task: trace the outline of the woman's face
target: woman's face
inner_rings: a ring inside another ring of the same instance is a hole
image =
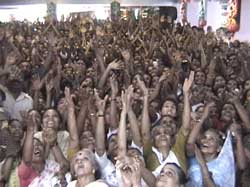
[[[57,105],[57,109],[62,116],[64,116],[64,115],[67,111],[67,106],[66,99],[65,98],[61,98],[58,103]]]
[[[215,78],[214,87],[215,90],[219,88],[220,87],[224,87],[226,82],[224,78],[222,76],[218,76]]]
[[[153,129],[153,133],[154,145],[155,147],[159,148],[164,146],[170,148],[172,139],[171,134],[172,132],[169,131],[167,127],[161,125],[161,126],[156,127]]]
[[[198,71],[195,75],[195,76],[194,80],[195,84],[200,85],[204,85],[206,77],[205,78],[205,73],[201,71]]]
[[[89,78],[84,79],[84,80],[81,85],[81,87],[87,87],[92,88],[93,84],[93,83],[92,79],[88,77]]]
[[[162,108],[162,115],[165,116],[170,116],[174,118],[175,116],[176,118],[176,113],[177,111],[175,103],[169,100],[165,101],[165,102]]]
[[[12,136],[15,141],[21,141],[24,135],[24,130],[23,132],[22,124],[18,121],[12,121],[9,125],[9,130]]]
[[[79,151],[74,158],[74,162],[73,160],[74,166],[74,170],[77,177],[87,176],[92,175],[94,175],[95,171],[95,169],[92,162],[91,157],[91,156],[90,152],[86,150],[81,150],[83,151]]]
[[[60,121],[59,114],[54,109],[50,109],[46,111],[43,116],[42,122],[43,126],[41,127],[46,128],[51,128],[57,130],[59,129],[59,125]]]
[[[222,109],[221,114],[221,120],[226,122],[230,122],[235,118],[236,114],[236,112],[234,106],[231,104],[225,104]]]
[[[177,169],[174,165],[167,165],[169,164],[165,165],[161,171],[160,175],[157,179],[156,183],[156,187],[178,187],[180,186],[178,174]]]
[[[221,147],[219,143],[220,138],[218,134],[216,132],[209,130],[207,130],[202,136],[200,140],[200,146],[201,152],[205,155],[217,155],[220,151]]]
[[[82,149],[87,148],[91,150],[94,150],[95,146],[95,139],[93,135],[90,131],[85,131],[85,133],[84,131],[80,137],[80,148]]]
[[[44,147],[43,145],[39,140],[35,139],[34,138],[33,149],[32,162],[37,163],[35,162],[40,162],[44,161]]]
[[[250,80],[247,80],[244,85],[244,91],[245,91],[250,89]]]
[[[236,80],[232,80],[232,79],[228,81],[227,84],[227,89],[230,91],[234,91],[237,87],[237,81]]]

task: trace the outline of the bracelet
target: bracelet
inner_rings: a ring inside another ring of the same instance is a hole
[[[90,113],[90,116],[94,116],[95,114],[94,113]]]
[[[111,98],[111,101],[116,101],[116,98]]]
[[[104,117],[104,113],[101,113],[96,116],[100,117]]]

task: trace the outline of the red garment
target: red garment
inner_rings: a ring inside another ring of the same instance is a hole
[[[29,185],[33,180],[34,179],[39,175],[31,166],[28,166],[22,161],[20,165],[18,167],[18,174],[20,183],[20,187],[28,187]]]

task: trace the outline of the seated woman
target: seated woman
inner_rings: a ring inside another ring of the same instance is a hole
[[[87,149],[83,149],[83,150],[78,151],[72,160],[71,168],[72,168],[74,174],[77,179],[69,183],[67,187],[80,187],[84,186],[87,187],[92,187],[96,186],[101,187],[108,187],[108,185],[104,182],[100,180],[96,180],[100,177],[100,174],[98,164],[96,160],[95,161],[95,156],[93,152],[91,150]]]

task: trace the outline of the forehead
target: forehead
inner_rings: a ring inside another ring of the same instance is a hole
[[[9,125],[11,126],[9,127],[20,127],[21,128],[22,127],[20,121],[14,120],[15,121],[11,121]]]
[[[173,165],[168,164],[164,166],[162,170],[162,172],[166,171],[170,171],[169,170],[174,172],[177,173],[177,168]]]
[[[174,106],[175,108],[175,103],[173,101],[169,100],[167,100],[166,102],[165,100],[163,107],[168,106]]]
[[[58,115],[57,111],[53,109],[49,109],[43,114],[46,115],[56,115],[54,114]]]

